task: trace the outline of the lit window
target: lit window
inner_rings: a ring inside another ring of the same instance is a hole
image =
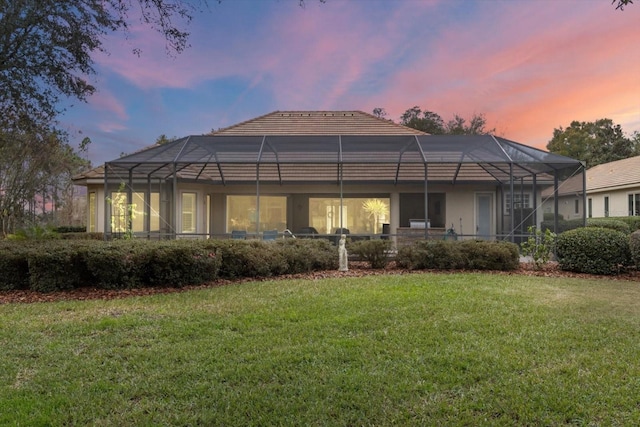
[[[384,223],[388,223],[390,218],[390,198],[342,198],[342,204],[340,198],[310,198],[309,203],[309,226],[314,227],[320,234],[334,234],[338,228],[347,228],[351,234],[377,234],[382,233],[382,227]]]
[[[256,231],[257,210],[256,205],[257,196],[227,196],[227,232],[234,230],[242,230],[252,232]],[[287,198],[284,196],[260,196],[260,205],[259,231],[272,230],[282,231],[287,228]]]
[[[196,233],[196,193],[182,193],[182,233]]]
[[[123,233],[129,230],[128,222],[127,193],[119,191],[121,192],[112,192],[109,200],[111,207],[111,231],[115,233]]]
[[[88,232],[96,232],[96,193],[94,192],[89,193],[88,206]]]

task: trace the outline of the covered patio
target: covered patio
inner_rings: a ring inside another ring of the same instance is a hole
[[[186,137],[105,163],[103,179],[104,215],[104,233],[107,239],[117,233],[114,215],[113,194],[121,194],[129,207],[138,199],[142,221],[136,235],[159,238],[194,237],[230,237],[233,230],[229,217],[229,194],[241,194],[254,200],[250,221],[244,227],[247,234],[258,237],[275,226],[281,234],[286,229],[295,233],[312,226],[313,219],[308,206],[310,199],[332,197],[340,206],[335,208],[334,230],[348,228],[344,204],[347,199],[360,197],[381,198],[391,206],[382,223],[361,234],[395,238],[406,231],[423,238],[444,235],[445,230],[454,229],[458,238],[478,238],[517,241],[526,234],[528,225],[538,225],[543,217],[542,191],[549,188],[556,195],[564,180],[582,175],[582,214],[584,218],[584,166],[580,161],[546,152],[492,135],[431,136],[427,135],[214,135]],[[286,198],[280,223],[262,222],[265,207],[261,200],[275,195]],[[186,227],[191,210],[185,206],[194,203],[201,227]],[[124,212],[126,227],[131,228],[133,214]],[[553,214],[557,225],[558,200],[555,196]],[[183,197],[184,191],[196,194],[191,201]],[[155,193],[159,200],[151,201]]]

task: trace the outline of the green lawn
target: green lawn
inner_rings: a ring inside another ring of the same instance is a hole
[[[602,279],[584,280],[481,274],[410,274],[308,281],[298,280],[248,283],[188,292],[118,300],[0,305],[0,425],[96,425],[100,426],[203,425],[545,425],[640,425],[640,283]]]

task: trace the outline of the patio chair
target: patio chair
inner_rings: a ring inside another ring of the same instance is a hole
[[[232,230],[231,234],[231,238],[234,239],[246,240],[246,235],[247,234],[245,230]]]
[[[278,231],[277,229],[275,230],[267,230],[263,232],[263,240],[266,241],[271,241],[276,240],[276,239],[278,235]]]

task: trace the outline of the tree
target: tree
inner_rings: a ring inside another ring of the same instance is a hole
[[[42,219],[47,219],[48,213],[71,207],[64,204],[72,198],[73,188],[70,177],[88,166],[88,162],[77,155],[74,149],[64,141],[64,135],[53,133],[45,135],[34,135],[23,133],[0,132],[0,236],[5,236],[17,228],[38,222]]]
[[[169,51],[178,53],[186,48],[189,34],[173,23],[175,17],[188,22],[196,8],[193,1],[171,0],[0,0],[0,125],[4,131],[49,132],[56,117],[61,111],[59,105],[61,98],[85,100],[96,90],[86,79],[95,73],[91,56],[95,52],[104,51],[103,39],[106,34],[121,31],[127,33],[132,23],[130,16],[135,12],[140,13],[140,20],[163,34]]]
[[[474,114],[468,123],[465,119],[457,114],[454,115],[454,118],[445,123],[441,116],[436,113],[429,111],[422,111],[419,106],[414,106],[404,112],[401,116],[400,124],[434,135],[440,135],[447,134],[451,135],[474,134],[490,134],[495,133],[495,128],[490,129],[486,129],[486,117],[482,114]]]
[[[468,124],[466,120],[457,114],[455,114],[453,119],[449,120],[446,124],[444,133],[452,135],[481,135],[492,134],[496,132],[495,128],[489,129],[485,129],[486,125],[486,117],[482,114],[474,114]]]
[[[155,143],[158,145],[163,145],[174,141],[178,139],[176,136],[171,137],[167,137],[166,134],[162,134],[156,139]]]
[[[429,111],[422,111],[419,106],[415,106],[405,111],[402,115],[400,123],[405,126],[409,127],[434,135],[445,134],[444,122],[442,118],[436,113]]]
[[[614,124],[612,120],[607,118],[589,122],[572,121],[569,127],[554,129],[553,136],[547,145],[547,149],[551,152],[571,157],[584,161],[589,168],[601,164],[634,156],[640,154],[639,148],[640,144],[626,137],[620,125]]]
[[[629,5],[632,4],[633,4],[633,0],[612,0],[612,4],[617,4],[616,6],[616,10],[624,10],[624,7]]]
[[[385,119],[388,114],[384,108],[377,107],[373,109],[373,115],[378,118],[381,119]]]

